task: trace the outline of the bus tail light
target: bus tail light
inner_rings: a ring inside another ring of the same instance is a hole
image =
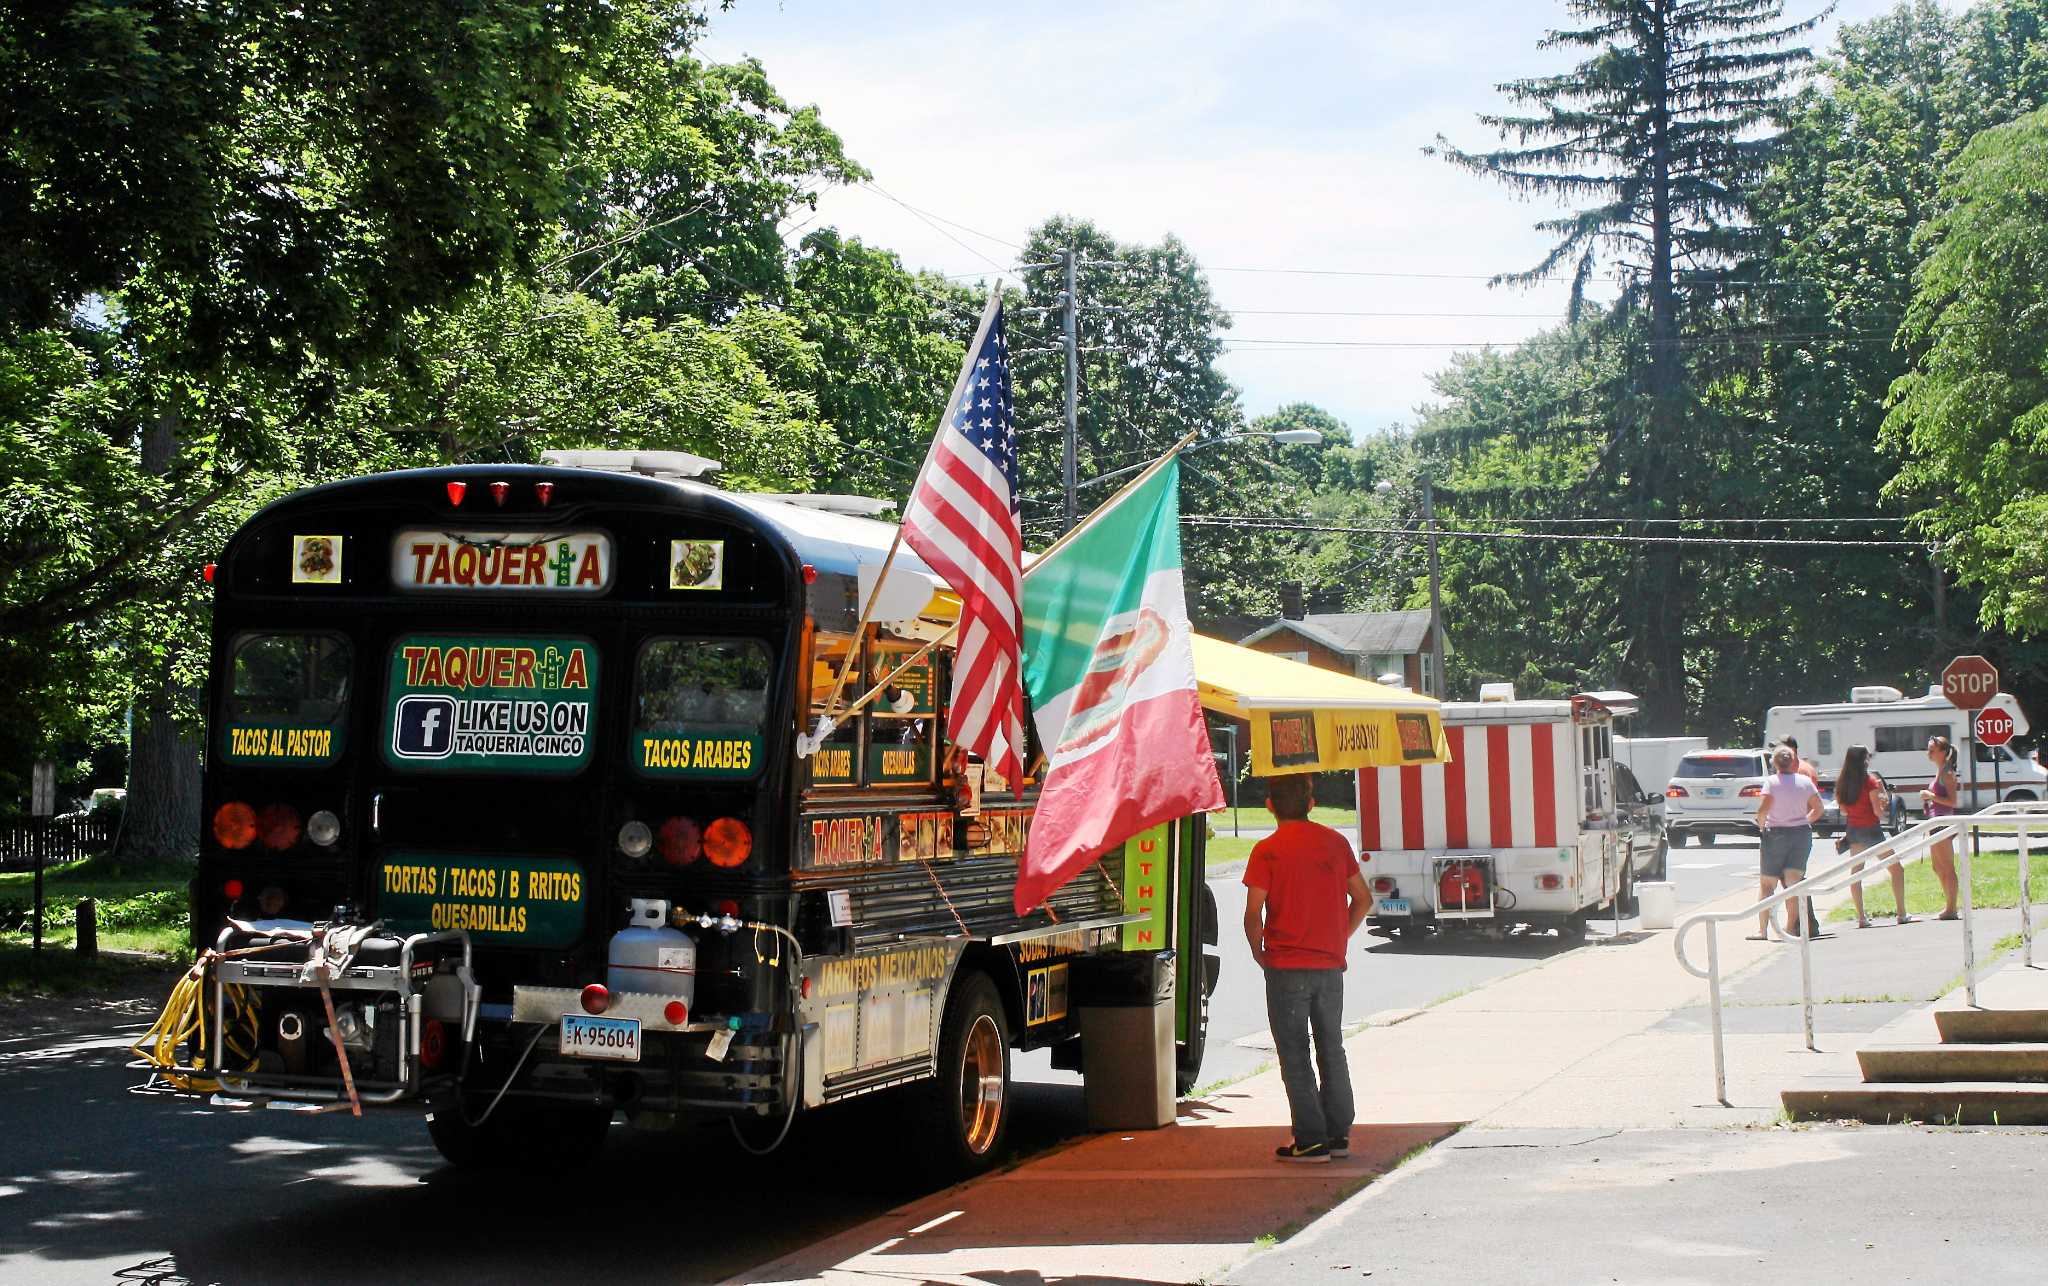
[[[325,809],[314,812],[308,820],[306,826],[306,836],[313,843],[322,848],[332,847],[338,840],[340,832],[340,823],[336,813]]]
[[[689,816],[678,816],[667,819],[661,826],[658,837],[658,845],[664,861],[673,866],[686,866],[696,861],[702,854],[702,836],[698,824]]]
[[[636,819],[625,822],[619,830],[616,841],[618,850],[629,859],[637,860],[646,857],[653,845],[653,833],[645,823]]]
[[[461,507],[466,493],[466,482],[452,479],[445,484],[446,493],[451,506]]]
[[[688,1019],[688,1007],[682,1000],[672,1000],[667,1003],[664,1009],[664,1016],[667,1022],[675,1026],[682,1026],[686,1024]]]
[[[585,1012],[594,1015],[603,1014],[609,1007],[612,997],[604,984],[593,983],[585,986],[580,993],[580,1005]]]
[[[702,839],[703,853],[714,865],[723,868],[735,868],[745,863],[751,854],[752,836],[746,824],[734,818],[727,817],[715,820],[705,829]]]
[[[264,918],[278,918],[289,904],[289,896],[280,886],[268,885],[263,888],[258,896],[258,909]]]
[[[232,878],[225,881],[221,888],[223,896],[231,903],[238,901],[243,896],[244,886],[241,880]]]
[[[257,829],[264,846],[277,852],[288,849],[297,843],[302,833],[302,826],[299,812],[288,804],[274,803],[264,807],[256,818]]]
[[[495,504],[501,506],[505,503],[509,490],[509,483],[502,481],[493,481],[488,485]]]
[[[212,831],[215,839],[224,849],[237,850],[246,848],[256,840],[258,833],[257,815],[252,807],[245,802],[235,801],[221,805],[213,816]]]
[[[547,507],[551,502],[554,486],[552,482],[535,482],[534,488],[537,501],[543,507]]]

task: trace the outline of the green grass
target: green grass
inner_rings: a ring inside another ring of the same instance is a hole
[[[1209,817],[1213,831],[1206,845],[1207,863],[1213,867],[1246,860],[1257,839],[1249,835],[1235,836],[1231,834],[1231,812],[1227,809]],[[1309,819],[1355,837],[1358,826],[1358,815],[1355,809],[1317,806],[1312,811]],[[1238,815],[1240,827],[1246,831],[1269,831],[1275,824],[1273,817],[1263,805],[1240,808]]]
[[[141,871],[107,871],[103,859],[90,859],[44,872],[44,939],[46,955],[71,956],[75,933],[75,906],[86,896],[96,899],[101,948],[147,952],[179,959],[189,958],[187,885],[192,869],[179,863]],[[0,948],[22,948],[18,962],[10,949],[0,962],[0,987],[26,969],[32,935],[33,872],[6,872],[0,876]]]
[[[2012,908],[2018,906],[2018,869],[2016,853],[1982,853],[1973,863],[1972,896],[1976,908]],[[1930,861],[1923,859],[1905,866],[1907,911],[1914,915],[1937,915],[1946,905]],[[1888,872],[1877,872],[1864,881],[1865,910],[1870,917],[1891,917],[1896,911]],[[2034,870],[2032,891],[2037,904],[2048,900],[2048,870]],[[1829,922],[1854,921],[1854,903],[1845,902],[1828,913]]]

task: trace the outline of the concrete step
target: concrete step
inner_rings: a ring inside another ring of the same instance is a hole
[[[1784,1090],[1781,1098],[1786,1112],[1795,1120],[1858,1120],[1869,1123],[1921,1122],[1990,1125],[2048,1125],[2048,1085],[1999,1082],[1952,1082],[1944,1083],[1875,1083],[1851,1087]]]
[[[1926,1045],[1872,1046],[1858,1050],[1858,1059],[1865,1082],[2048,1082],[2048,1043],[1949,1043]]]
[[[1935,1011],[1937,1027],[1944,1042],[1980,1044],[1999,1042],[2048,1042],[2048,1009],[1951,1009]]]

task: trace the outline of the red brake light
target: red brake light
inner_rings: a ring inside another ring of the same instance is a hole
[[[244,884],[238,879],[229,879],[222,884],[222,894],[231,902],[237,901],[242,897],[244,890]]]
[[[683,866],[694,862],[702,855],[701,832],[696,821],[686,816],[671,817],[661,825],[657,835],[657,845],[664,860],[670,865]]]
[[[301,819],[296,809],[286,804],[277,803],[265,806],[255,819],[258,832],[265,847],[280,851],[291,847],[298,842],[302,831]]]
[[[688,1007],[680,1000],[672,1000],[664,1007],[664,1017],[672,1025],[681,1026],[686,1024],[688,1019]]]
[[[1689,797],[1687,790],[1683,787],[1675,785],[1667,787],[1665,797],[1673,799]]]
[[[503,506],[509,491],[509,483],[501,481],[494,481],[488,485],[495,504]]]
[[[716,819],[705,829],[702,839],[703,853],[714,865],[723,868],[735,868],[745,863],[751,853],[751,832],[744,822],[729,817]]]
[[[450,505],[459,507],[463,502],[466,492],[466,482],[455,480],[445,483],[445,489]]]
[[[593,983],[585,986],[580,993],[580,1005],[585,1012],[594,1015],[602,1014],[608,1009],[611,998],[608,990],[603,984]]]
[[[254,809],[246,803],[236,801],[220,805],[212,819],[212,833],[222,847],[232,850],[244,849],[254,842],[258,834],[258,821]]]

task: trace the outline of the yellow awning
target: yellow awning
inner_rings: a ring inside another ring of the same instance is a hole
[[[1450,757],[1435,699],[1195,634],[1192,639],[1199,696],[1205,709],[1250,723],[1252,773],[1257,775],[1447,762]]]

